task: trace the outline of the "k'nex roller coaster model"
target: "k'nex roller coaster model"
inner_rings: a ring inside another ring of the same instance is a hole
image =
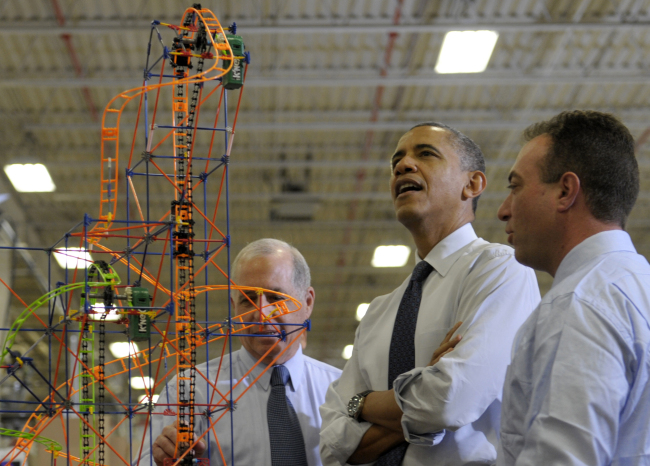
[[[232,316],[229,295],[243,289],[230,280],[230,238],[229,169],[238,114],[250,57],[234,24],[224,28],[213,13],[197,4],[185,11],[178,25],[152,21],[142,86],[117,94],[103,112],[101,135],[101,190],[98,216],[87,215],[52,247],[29,248],[50,258],[55,254],[86,254],[76,258],[80,266],[65,270],[65,281],[52,284],[48,293],[28,304],[0,279],[25,310],[4,330],[0,383],[20,386],[21,397],[0,399],[0,417],[21,416],[26,420],[22,429],[0,428],[0,435],[13,439],[11,449],[0,457],[1,464],[50,464],[82,465],[137,464],[155,417],[154,407],[164,405],[164,415],[177,417],[177,456],[168,465],[209,464],[207,459],[194,458],[194,446],[199,440],[234,441],[217,437],[214,427],[218,422],[233,422],[230,415],[238,403],[246,403],[245,392],[234,398],[232,384],[227,392],[217,390],[216,382],[197,370],[198,359],[210,360],[210,348],[224,359],[230,354],[232,336],[249,335],[246,330],[261,323],[275,328],[277,338],[297,344],[311,324],[278,324],[269,317],[297,311],[301,303],[288,295],[264,309],[261,298],[250,313]],[[218,394],[209,404],[197,406],[194,390],[200,382]],[[156,400],[154,395],[175,377],[178,395],[176,400]],[[129,348],[127,356],[110,359],[107,345],[120,339]],[[210,428],[200,436],[193,436],[196,413],[208,416]],[[135,121],[123,121],[124,109],[137,106]],[[234,115],[228,115],[228,94],[235,93]],[[55,430],[63,435],[58,441],[44,434]],[[234,458],[225,458],[219,447],[222,464],[234,464]],[[128,443],[119,440],[128,431]],[[135,395],[140,388],[145,394],[139,398]],[[223,140],[224,151],[216,149]]]

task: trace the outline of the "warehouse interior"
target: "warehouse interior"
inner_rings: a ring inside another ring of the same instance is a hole
[[[250,55],[230,161],[229,185],[231,256],[259,237],[275,237],[298,247],[309,263],[317,298],[305,354],[338,367],[344,367],[344,348],[354,342],[358,306],[393,290],[409,275],[415,261],[411,235],[396,219],[389,190],[390,158],[401,135],[420,122],[434,120],[458,129],[478,143],[486,156],[488,186],[479,203],[474,224],[477,235],[491,242],[507,243],[503,224],[495,215],[507,192],[507,175],[522,144],[522,132],[528,125],[569,109],[591,109],[615,113],[635,136],[642,189],[626,227],[639,253],[650,258],[650,109],[650,0],[438,0],[212,0],[202,4],[213,11],[223,26],[235,23]],[[24,247],[19,251],[1,250],[4,264],[0,276],[16,294],[1,294],[0,327],[9,328],[28,304],[47,292],[52,283],[67,281],[64,271],[43,252],[99,208],[101,124],[104,107],[115,94],[141,85],[152,19],[177,25],[189,3],[176,0],[115,0],[111,1],[49,0],[34,1],[6,0],[0,3],[0,35],[3,40],[0,65],[0,158],[2,164],[39,163],[46,166],[57,188],[52,192],[18,192],[3,171],[0,175],[0,243]],[[442,44],[449,31],[494,31],[498,36],[484,71],[467,73],[436,72]],[[411,249],[405,264],[395,267],[373,267],[372,258],[377,246],[406,245]],[[124,113],[120,127],[133,130],[138,112],[129,106]],[[151,205],[166,206],[172,198],[156,192]],[[537,274],[542,293],[550,287],[551,276]],[[29,336],[15,343],[23,352],[37,340]],[[46,359],[47,350],[38,346],[31,356]],[[225,293],[209,306],[228,306]],[[229,112],[236,111],[238,93],[228,103]],[[126,137],[121,143],[127,154],[132,143]],[[123,176],[117,190],[126,190]],[[170,101],[161,108],[171,111]]]

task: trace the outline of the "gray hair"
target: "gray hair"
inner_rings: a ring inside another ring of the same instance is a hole
[[[237,276],[239,264],[242,260],[260,256],[269,256],[281,251],[286,251],[291,254],[293,265],[293,284],[295,291],[301,294],[300,299],[304,293],[306,293],[311,284],[311,278],[309,266],[301,253],[296,248],[285,242],[277,239],[269,238],[263,238],[250,243],[241,250],[233,261],[231,269],[233,278]]]

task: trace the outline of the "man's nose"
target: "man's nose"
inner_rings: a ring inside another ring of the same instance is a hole
[[[417,171],[417,165],[415,159],[411,155],[406,155],[400,159],[397,163],[394,168],[394,174],[401,174],[409,172]]]
[[[259,299],[258,297],[258,302],[256,304],[258,305],[260,310],[259,315],[259,321],[269,321],[274,318],[275,313],[276,309],[276,305],[270,301],[268,299],[263,293]]]
[[[498,210],[497,215],[499,219],[500,220],[505,222],[509,220],[510,216],[510,195],[511,197],[510,193],[500,206]]]

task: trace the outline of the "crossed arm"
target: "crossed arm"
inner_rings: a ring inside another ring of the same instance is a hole
[[[364,435],[358,447],[348,460],[348,464],[362,464],[371,462],[376,460],[385,452],[405,441],[401,423],[402,411],[395,400],[394,390],[372,392],[366,397],[361,414],[362,419],[373,424]],[[451,328],[439,346],[434,352],[430,362],[427,366],[433,366],[445,355],[452,351],[461,339],[461,335],[451,338],[463,322],[459,322]]]

